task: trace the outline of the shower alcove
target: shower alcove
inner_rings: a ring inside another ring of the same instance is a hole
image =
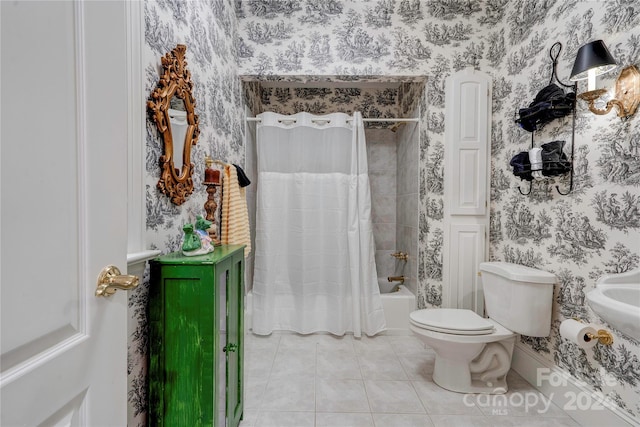
[[[365,119],[414,119],[408,122],[396,121],[365,121],[365,133],[372,203],[372,217],[375,245],[375,254],[378,276],[405,275],[405,287],[415,296],[418,288],[418,241],[420,158],[420,139],[425,127],[421,125],[426,117],[424,97],[426,77],[294,76],[242,76],[242,82],[246,105],[246,116],[250,118],[267,111],[288,115],[303,112],[320,115],[341,112],[349,114],[359,110]],[[256,121],[247,120],[245,127],[245,171],[253,182],[257,184],[256,137]],[[247,328],[251,327],[250,309],[254,259],[252,253],[246,260],[247,317],[246,322]],[[252,243],[255,243],[256,185],[250,185],[246,194],[252,233]],[[398,250],[409,254],[409,261],[399,261],[389,255]]]

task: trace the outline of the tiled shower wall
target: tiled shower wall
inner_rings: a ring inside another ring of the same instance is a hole
[[[397,220],[396,205],[396,182],[397,178],[396,167],[397,156],[396,151],[396,134],[389,129],[367,129],[365,133],[371,193],[373,231],[375,243],[375,254],[377,269],[379,277],[386,277],[396,274],[394,259],[390,255],[396,250],[396,224]]]
[[[421,124],[417,122],[409,122],[400,128],[397,137],[397,174],[396,197],[397,204],[396,239],[396,249],[409,254],[408,262],[400,261],[396,262],[396,266],[402,269],[402,274],[406,276],[405,284],[410,288],[414,295],[417,295],[418,271],[418,253],[419,211],[418,207],[419,199],[419,158],[420,130]],[[408,117],[418,117],[417,111],[413,114],[409,114]]]

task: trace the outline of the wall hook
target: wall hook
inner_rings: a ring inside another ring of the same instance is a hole
[[[526,192],[523,192],[521,188],[520,187],[519,185],[518,187],[518,191],[523,195],[529,195],[531,193],[532,189],[532,182],[530,182],[529,191],[525,193]]]
[[[555,186],[556,189],[559,194],[565,196],[571,193],[573,189],[573,165],[571,165],[570,178],[570,182],[568,191],[565,193],[561,192],[558,185]]]

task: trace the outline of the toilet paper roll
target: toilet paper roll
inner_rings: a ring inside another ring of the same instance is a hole
[[[560,326],[560,335],[564,338],[572,342],[577,344],[580,348],[587,349],[594,347],[598,343],[598,339],[590,339],[586,334],[598,335],[596,329],[588,325],[572,319],[567,319],[562,322]]]

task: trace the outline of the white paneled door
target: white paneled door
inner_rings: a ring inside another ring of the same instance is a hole
[[[126,291],[119,291],[109,297],[95,297],[96,280],[103,267],[112,264],[126,271],[127,230],[127,52],[126,3],[117,1],[0,1],[1,32],[1,202],[0,423],[3,427],[47,425],[96,426],[126,426],[126,330],[127,306]]]
[[[491,77],[485,73],[468,68],[457,72],[447,78],[446,82],[445,123],[445,190],[443,266],[443,281],[445,285],[443,299],[443,307],[471,309],[482,316],[484,310],[482,290],[478,275],[479,264],[488,259],[488,241],[487,234],[489,217],[491,110]]]

